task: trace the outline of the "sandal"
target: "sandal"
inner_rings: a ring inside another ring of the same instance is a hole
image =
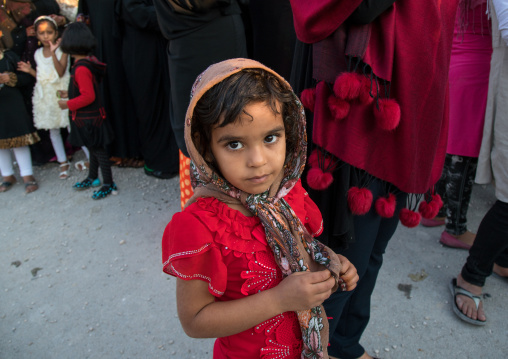
[[[116,184],[114,183],[111,185],[103,185],[98,191],[94,191],[94,194],[92,195],[92,199],[96,200],[105,198],[106,197],[111,194],[116,195],[118,190]]]
[[[473,294],[465,289],[461,288],[457,284],[456,278],[453,278],[449,285],[450,290],[452,294],[453,300],[453,310],[456,315],[462,320],[474,325],[481,326],[485,325],[487,321],[476,320],[469,317],[462,312],[457,305],[456,300],[457,295],[463,295],[470,298],[474,301],[477,311],[481,302],[481,297]]]
[[[27,194],[36,191],[39,187],[36,181],[28,181],[30,182],[25,182],[25,193]]]
[[[70,167],[70,163],[68,162],[62,162],[64,163],[60,163],[59,168],[60,166],[60,171],[59,178],[63,180],[67,179],[69,176]],[[62,170],[66,165],[67,167],[67,169],[66,170]]]
[[[76,182],[72,187],[76,190],[83,190],[87,189],[91,187],[96,187],[97,185],[94,186],[94,185],[98,179],[93,180],[89,178],[86,178],[86,179],[80,182]],[[100,184],[100,179],[99,182]]]
[[[74,166],[78,171],[82,171],[88,169],[89,167],[89,163],[88,161],[86,162],[82,160],[81,160],[77,162],[76,162]]]
[[[7,181],[3,181],[0,185],[0,193],[5,192],[6,192],[10,189],[11,189],[14,183],[12,182]]]

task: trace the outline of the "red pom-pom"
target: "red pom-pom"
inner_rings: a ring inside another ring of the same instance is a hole
[[[407,227],[411,228],[416,227],[420,223],[421,217],[420,213],[410,210],[408,208],[404,208],[400,211],[399,216],[399,218],[402,224]]]
[[[360,102],[366,105],[372,103],[374,99],[377,95],[377,88],[376,83],[371,80],[370,78],[363,76],[361,82],[361,87],[358,99],[360,100]],[[371,95],[372,92],[372,97]]]
[[[436,205],[431,202],[422,201],[419,206],[418,210],[423,218],[430,219],[434,218],[437,214],[435,208],[436,210]]]
[[[319,165],[318,158],[318,152],[320,152],[320,151],[316,149],[314,150],[313,150],[308,158],[307,162],[310,167],[318,167]]]
[[[347,193],[347,201],[350,209],[353,214],[358,215],[363,215],[369,212],[372,204],[373,197],[372,193],[369,189],[365,188],[351,187]]]
[[[310,188],[317,190],[323,190],[329,187],[333,181],[333,177],[331,173],[322,171],[321,168],[310,168],[307,174],[307,182]]]
[[[334,116],[335,120],[339,121],[345,118],[346,118],[349,113],[350,109],[350,104],[346,101],[335,96],[331,95],[328,100],[328,105],[333,116]]]
[[[362,87],[362,76],[356,73],[346,72],[339,75],[336,79],[333,88],[335,95],[339,98],[345,100],[352,100],[357,99],[359,95]]]
[[[373,110],[377,125],[381,128],[385,130],[393,130],[399,125],[401,114],[401,110],[399,104],[393,99],[379,99],[379,110],[375,106]]]
[[[315,167],[319,167],[326,170],[327,171],[332,172],[336,167],[336,163],[333,163],[334,159],[334,158],[331,154],[326,155],[321,151],[316,149],[311,152],[311,154],[308,159],[308,165],[313,168]]]
[[[443,206],[443,202],[441,196],[439,194],[435,194],[431,196],[432,198],[431,203],[435,203],[435,207],[436,205],[438,212]]]
[[[310,88],[302,91],[300,98],[303,106],[307,109],[313,112],[314,112],[316,95],[316,89],[314,88]]]
[[[384,218],[389,218],[393,217],[396,207],[396,196],[390,193],[388,197],[381,197],[376,200],[375,204],[375,208],[378,215]]]

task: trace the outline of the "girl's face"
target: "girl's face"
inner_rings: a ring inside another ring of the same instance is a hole
[[[50,43],[55,43],[57,38],[58,33],[55,29],[53,25],[48,21],[42,21],[37,24],[36,34],[37,38],[41,42],[44,47],[49,47]]]
[[[284,122],[281,114],[275,114],[267,103],[251,103],[244,108],[244,113],[238,120],[223,127],[215,127],[211,134],[211,150],[219,170],[227,181],[237,188],[247,193],[258,194],[268,190],[283,168],[286,155],[286,142]]]

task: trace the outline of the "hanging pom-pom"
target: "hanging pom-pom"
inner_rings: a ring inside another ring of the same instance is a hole
[[[346,100],[352,100],[357,99],[359,95],[362,87],[362,75],[356,73],[346,72],[339,75],[336,79],[334,83],[333,90],[336,96],[341,99]]]
[[[314,112],[316,95],[316,89],[314,88],[310,88],[308,89],[304,89],[301,94],[300,98],[303,106],[312,112]]]
[[[441,196],[438,194],[433,194],[432,197],[431,203],[434,203],[437,208],[437,212],[438,211],[443,207],[443,202]],[[436,214],[437,216],[437,213]]]
[[[396,198],[394,194],[390,193],[387,197],[381,197],[376,200],[375,204],[375,208],[378,215],[384,218],[389,218],[393,217],[396,207]]]
[[[314,149],[309,156],[307,162],[310,167],[317,167],[319,166],[318,157],[319,159],[318,154],[319,150],[318,149]]]
[[[350,109],[350,104],[346,101],[335,96],[331,95],[328,100],[328,105],[333,116],[335,120],[339,121],[345,118],[346,118],[349,113]]]
[[[407,227],[411,228],[416,227],[420,223],[421,217],[420,213],[411,210],[407,208],[403,208],[400,212],[399,214],[399,218],[402,224]]]
[[[401,114],[401,110],[399,104],[393,99],[379,99],[379,109],[374,106],[373,109],[377,125],[384,130],[393,130],[399,125]]]
[[[422,201],[419,206],[418,210],[422,217],[426,219],[430,219],[434,218],[437,214],[435,210],[436,206],[431,202]]]
[[[377,95],[377,89],[376,82],[372,82],[375,80],[369,78],[365,76],[362,76],[361,85],[361,87],[358,98],[360,102],[366,105],[372,103],[374,99]],[[371,95],[372,92],[372,97]]]
[[[369,189],[365,188],[351,187],[347,193],[347,201],[350,209],[353,214],[358,215],[363,215],[369,212],[372,204],[373,197],[372,193]]]
[[[323,190],[329,187],[333,181],[333,175],[329,172],[323,172],[320,167],[310,168],[307,174],[307,182],[310,188],[317,190]]]

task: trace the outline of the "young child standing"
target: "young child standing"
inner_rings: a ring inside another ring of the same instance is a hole
[[[37,66],[34,70],[28,62],[18,62],[18,69],[28,73],[36,78],[36,83],[33,95],[33,114],[35,128],[49,130],[51,142],[60,166],[59,179],[66,179],[69,177],[70,165],[68,161],[61,135],[61,128],[69,127],[69,122],[68,111],[62,111],[57,104],[57,91],[66,90],[68,86],[70,77],[69,68],[68,55],[63,53],[59,47],[58,32],[58,27],[56,21],[52,18],[48,16],[39,16],[34,23],[34,28],[37,38],[42,45],[42,47],[36,50],[34,57]]]
[[[308,196],[299,181],[306,159],[305,119],[302,106],[288,84],[273,71],[253,60],[233,59],[213,65],[200,75],[194,84],[185,124],[185,140],[190,155],[194,193],[183,212],[175,214],[165,230],[162,241],[163,271],[177,277],[177,298],[178,314],[184,330],[190,337],[215,337],[214,358],[327,358],[328,333],[327,319],[321,304],[340,284],[341,290],[353,290],[358,278],[355,267],[344,257],[340,257],[312,237],[321,232],[322,219],[318,209]]]
[[[89,189],[98,178],[98,171],[100,166],[103,179],[103,186],[92,195],[92,199],[101,199],[116,193],[117,188],[113,180],[110,161],[106,146],[111,143],[114,137],[111,126],[107,120],[105,111],[101,99],[99,88],[99,84],[106,72],[106,65],[90,55],[95,47],[96,41],[92,33],[84,23],[72,23],[65,29],[61,43],[62,51],[70,55],[74,60],[74,64],[71,70],[71,79],[68,92],[63,97],[68,96],[68,100],[58,100],[59,108],[71,110],[71,122],[70,143],[77,147],[86,146],[90,154],[90,165],[87,178],[81,182],[77,182],[73,187],[78,190]]]

